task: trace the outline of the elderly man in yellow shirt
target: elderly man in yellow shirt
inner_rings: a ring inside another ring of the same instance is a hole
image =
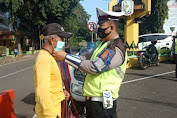
[[[33,71],[34,71],[34,79],[35,95],[35,99],[36,103],[35,110],[37,118],[61,118],[61,100],[62,102],[65,98],[69,100],[70,94],[65,90],[63,90],[62,80],[60,72],[57,64],[56,61],[52,55],[53,51],[57,51],[62,50],[65,44],[63,41],[63,38],[67,38],[71,36],[71,33],[67,32],[64,31],[63,27],[56,23],[52,23],[47,25],[43,28],[43,35],[45,36],[44,40],[45,42],[43,47],[40,51],[36,59]]]

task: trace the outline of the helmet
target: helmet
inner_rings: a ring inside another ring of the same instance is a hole
[[[157,40],[153,40],[153,41],[150,42],[155,45],[157,42]]]

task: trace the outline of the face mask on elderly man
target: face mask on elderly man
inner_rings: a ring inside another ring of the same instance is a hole
[[[57,41],[56,49],[55,47],[54,50],[56,51],[60,51],[64,48],[65,44],[65,42]]]

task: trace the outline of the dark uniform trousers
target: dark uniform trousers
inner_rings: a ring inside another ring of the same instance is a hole
[[[177,54],[173,55],[175,56],[174,59],[175,59],[176,67],[175,71],[176,75],[176,79],[177,77]]]
[[[87,114],[86,118],[117,118],[116,108],[117,106],[116,101],[117,100],[113,101],[113,108],[109,109],[104,109],[103,107],[103,103],[101,102],[96,101],[92,101],[89,99],[90,100],[86,100],[85,105],[86,103],[86,114]]]

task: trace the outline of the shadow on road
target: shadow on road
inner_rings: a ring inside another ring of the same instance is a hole
[[[30,94],[26,96],[26,97],[21,100],[22,101],[27,104],[35,105],[35,93],[30,93]]]
[[[136,73],[125,73],[128,75],[133,75],[138,76],[142,77],[140,76],[144,77],[153,76],[153,74],[148,74],[150,75],[146,74]]]
[[[152,64],[151,67],[148,67],[148,68],[144,70],[142,69],[138,66],[133,67],[129,68],[129,69],[141,71],[144,71],[150,68],[156,67],[159,67],[154,64]],[[173,65],[176,64],[171,61],[164,61],[159,63],[161,64],[159,66],[162,64],[169,64]]]
[[[164,61],[162,62],[159,63],[170,64],[176,64],[172,61]]]
[[[137,99],[126,98],[120,97],[119,99],[131,101],[142,102],[148,103],[157,104],[163,106],[174,108],[177,108],[177,104],[175,103],[166,102],[162,102],[158,101],[145,98]]]
[[[27,116],[16,115],[17,118],[27,118]]]

